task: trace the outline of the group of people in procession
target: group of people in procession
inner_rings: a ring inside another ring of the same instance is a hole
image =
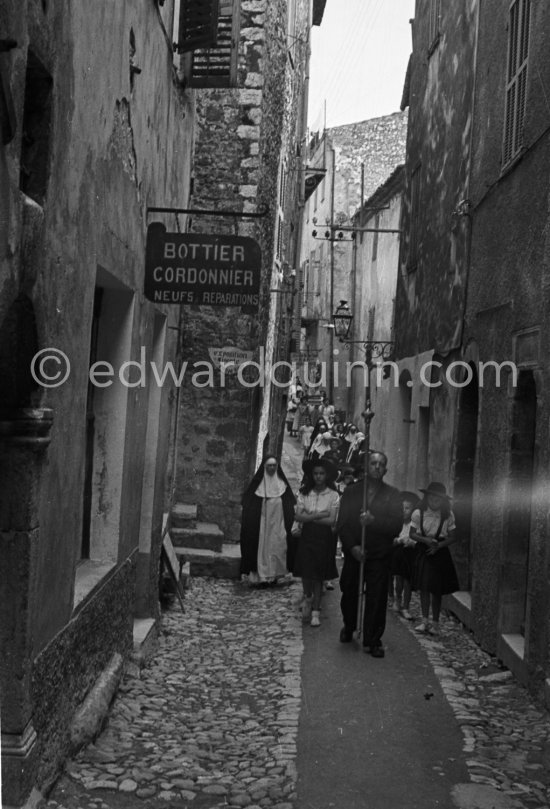
[[[366,449],[363,435],[353,424],[335,432],[334,409],[324,397],[318,409],[314,428],[310,412],[293,419],[291,435],[299,436],[304,448],[303,478],[297,498],[275,456],[266,457],[243,495],[241,535],[241,572],[251,584],[266,585],[288,581],[292,577],[301,578],[303,591],[301,608],[303,620],[314,627],[320,626],[321,601],[325,584],[338,577],[337,548],[341,546],[343,561],[340,577],[342,627],[339,638],[342,643],[351,642],[357,629],[359,595],[362,599],[361,638],[363,650],[378,658],[385,656],[382,638],[385,629],[388,595],[392,596],[394,609],[405,619],[413,620],[410,610],[411,592],[419,591],[421,615],[416,631],[438,635],[442,596],[460,589],[449,546],[456,540],[455,522],[450,499],[443,484],[433,482],[418,495],[409,491],[400,492],[383,481],[388,469],[388,458],[382,451]],[[346,456],[330,446],[332,436],[348,445]],[[308,429],[308,445],[303,439],[302,426]],[[302,396],[296,405],[309,407]]]

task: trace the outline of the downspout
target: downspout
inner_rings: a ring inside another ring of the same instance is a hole
[[[471,212],[472,208],[470,195],[473,158],[472,160],[474,138],[475,108],[477,85],[477,70],[479,39],[480,15],[481,0],[476,0],[477,6],[473,68],[473,76],[471,109],[472,121],[469,142],[469,163],[466,181],[466,188],[465,201],[467,205],[467,209],[464,214],[467,218],[466,246],[465,255],[465,269],[464,298],[460,332],[459,346],[463,349],[462,343],[464,338],[466,311],[467,313],[468,291],[469,287],[473,225]]]
[[[331,253],[330,264],[330,279],[329,302],[330,309],[329,314],[329,323],[331,323],[334,310],[334,279],[335,261],[334,238],[334,211],[335,189],[335,151],[334,144],[332,144],[332,167],[331,190],[331,211],[330,234],[330,249]],[[334,380],[333,369],[334,347],[334,330],[332,327],[329,331],[329,351],[328,366],[329,374],[328,397],[332,404],[334,397]]]

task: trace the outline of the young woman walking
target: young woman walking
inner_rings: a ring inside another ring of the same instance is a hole
[[[339,496],[334,484],[338,470],[329,462],[321,459],[316,461],[306,461],[303,465],[305,480],[298,497],[295,515],[295,521],[302,524],[302,530],[298,540],[293,574],[302,578],[304,597],[302,608],[303,621],[310,621],[311,626],[316,627],[320,625],[320,608],[324,581],[334,579],[338,577],[335,561],[337,539],[333,529],[336,522],[339,500]]]

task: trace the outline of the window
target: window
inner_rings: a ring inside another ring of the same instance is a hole
[[[190,42],[184,48],[178,43],[178,50],[185,53],[184,71],[188,85],[195,88],[210,88],[233,87],[237,85],[237,70],[239,38],[239,14],[240,4],[239,0],[219,0],[219,12],[217,16],[216,35],[212,45],[208,46],[203,45],[199,46]],[[186,7],[200,5],[197,0],[184,0],[180,12],[180,33],[182,16]],[[212,0],[206,5],[210,7]]]
[[[416,269],[418,260],[419,240],[419,218],[420,196],[421,165],[419,164],[413,171],[411,175],[410,186],[410,204],[411,202],[410,215],[409,246],[409,254],[407,265],[410,272]]]
[[[508,50],[508,59],[504,137],[503,152],[503,167],[507,166],[521,151],[523,144],[524,123],[526,104],[527,76],[529,47],[530,0],[515,0],[510,8]]]
[[[430,0],[429,13],[429,35],[428,39],[429,45],[429,54],[431,54],[435,49],[439,41],[440,33],[441,0]]]
[[[22,191],[40,205],[44,204],[48,186],[49,176],[50,140],[52,97],[52,78],[38,59],[29,50],[27,60],[21,155],[20,178],[20,187]]]
[[[219,0],[180,0],[180,10],[179,14],[177,50],[180,54],[200,48],[209,48],[216,45],[218,32],[218,22]]]

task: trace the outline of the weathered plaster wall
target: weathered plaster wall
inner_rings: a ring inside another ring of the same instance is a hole
[[[502,143],[504,124],[508,28],[508,8],[492,0],[481,7],[478,65],[473,136],[474,156],[471,188],[472,210],[472,248],[465,336],[469,343],[478,346],[480,360],[513,361],[533,371],[537,389],[537,419],[528,567],[524,559],[528,590],[525,643],[525,661],[531,687],[540,695],[550,672],[550,600],[547,587],[550,572],[549,521],[547,498],[550,465],[546,385],[550,344],[547,321],[550,302],[548,281],[550,200],[547,178],[550,171],[550,138],[548,134],[548,88],[550,84],[550,57],[547,46],[550,29],[550,11],[545,4],[531,3],[530,49],[523,151],[517,163],[502,172]],[[499,648],[499,633],[506,630],[506,602],[509,598],[509,564],[519,562],[511,558],[507,537],[514,493],[511,488],[511,453],[513,440],[512,401],[514,393],[507,373],[504,384],[497,388],[492,378],[483,391],[480,403],[480,438],[474,506],[475,563],[473,605],[475,632],[481,643],[492,651]],[[538,329],[538,346],[526,357],[523,349],[514,343],[523,329]]]
[[[371,339],[381,341],[392,341],[394,334],[394,304],[397,279],[400,241],[398,233],[358,233],[356,237],[356,262],[354,290],[351,307],[359,321],[354,325],[352,339]],[[366,200],[366,209],[380,207],[378,217],[372,210],[362,216],[358,211],[353,223],[359,228],[399,229],[400,223],[404,167],[399,167],[375,195]],[[392,426],[387,417],[394,379],[379,380],[379,375],[373,370],[371,381],[373,408],[377,416],[371,423],[372,445],[382,449],[387,445]],[[366,394],[363,369],[359,368],[353,373],[350,394],[350,417],[362,430],[365,426],[361,415],[364,410]],[[346,353],[350,362],[365,362],[365,353],[360,344]]]
[[[444,353],[460,345],[468,263],[468,218],[455,214],[460,202],[468,197],[468,177],[471,158],[470,149],[472,118],[472,103],[478,0],[461,0],[441,4],[440,40],[430,51],[429,30],[429,3],[418,2],[413,27],[413,45],[407,156],[407,188],[404,201],[402,241],[396,315],[399,326],[397,337],[397,354],[403,358],[433,348]],[[419,178],[418,203],[411,212],[411,176],[417,170]],[[416,223],[418,246],[416,257],[410,252],[411,215]]]
[[[138,546],[148,388],[130,387],[124,428],[119,522],[113,528],[120,574],[115,570],[117,605],[110,587],[99,588],[79,613],[73,613],[75,569],[80,556],[86,425],[85,415],[94,287],[99,266],[112,286],[126,292],[132,312],[129,360],[140,360],[140,346],[151,349],[155,310],[176,325],[169,308],[157,309],[142,296],[147,205],[183,204],[189,183],[193,122],[193,98],[182,94],[173,81],[172,55],[154,4],[101,2],[89,4],[26,2],[4,2],[0,10],[3,35],[17,39],[17,48],[1,57],[14,97],[18,126],[15,139],[6,147],[0,146],[0,170],[9,182],[3,186],[0,237],[0,323],[17,294],[26,293],[35,308],[39,348],[52,346],[65,352],[71,363],[70,382],[35,397],[53,410],[54,418],[46,471],[41,482],[36,568],[18,586],[31,588],[29,623],[32,631],[32,657],[36,659],[34,701],[39,749],[45,758],[38,782],[50,777],[66,751],[67,718],[115,649],[125,654],[130,645],[135,578],[130,560]],[[52,77],[52,122],[47,193],[42,210],[19,193],[19,179],[27,48],[33,51]],[[153,524],[157,544],[160,536],[168,436],[160,441]],[[130,81],[130,31],[135,35],[134,62],[142,71]],[[151,555],[150,580],[156,588],[157,545]],[[110,492],[103,489],[100,500],[108,510]],[[174,340],[169,337],[166,358],[170,357]],[[172,7],[171,1],[162,9],[165,16]],[[89,652],[85,667],[82,655]]]

